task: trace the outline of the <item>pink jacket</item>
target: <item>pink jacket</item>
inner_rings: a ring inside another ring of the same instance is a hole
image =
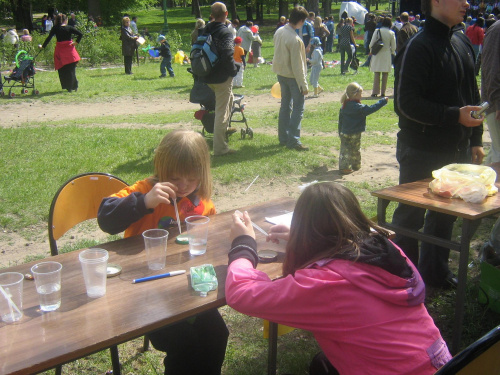
[[[452,358],[447,347],[424,305],[425,289],[422,279],[412,264],[413,276],[409,279],[400,278],[376,266],[339,259],[316,262],[305,269],[296,270],[295,275],[272,281],[261,271],[254,269],[250,261],[246,259],[237,259],[229,265],[225,292],[228,305],[243,313],[294,327],[311,331],[328,358],[342,375],[355,374],[387,375],[392,374],[434,374],[436,370]]]

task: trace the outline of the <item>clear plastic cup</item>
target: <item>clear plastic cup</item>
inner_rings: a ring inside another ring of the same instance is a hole
[[[53,311],[58,309],[61,304],[61,275],[62,265],[57,262],[50,261],[37,264],[30,268],[35,280],[36,289],[39,297],[40,307],[42,311]]]
[[[86,249],[79,254],[79,259],[81,264],[88,297],[97,298],[104,296],[106,293],[107,267],[107,262],[109,257],[108,253],[105,249],[94,248],[90,249]]]
[[[0,319],[7,323],[12,323],[20,320],[23,316],[22,304],[23,300],[23,284],[24,276],[23,274],[15,272],[0,273]]]
[[[199,215],[195,215],[186,218],[187,231],[189,240],[189,251],[191,255],[201,255],[205,253],[207,248],[207,243],[208,229],[210,218],[206,216]]]
[[[149,269],[154,270],[160,270],[165,268],[166,261],[167,247],[167,243],[169,232],[163,229],[151,229],[143,232],[143,236],[144,240],[148,264]]]

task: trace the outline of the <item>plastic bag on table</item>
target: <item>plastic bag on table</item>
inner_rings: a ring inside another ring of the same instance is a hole
[[[449,198],[461,198],[467,202],[478,203],[482,202],[487,197],[495,194],[499,191],[494,184],[496,179],[496,172],[490,167],[471,164],[451,164],[432,172],[434,179],[429,185],[432,192],[441,196]]]

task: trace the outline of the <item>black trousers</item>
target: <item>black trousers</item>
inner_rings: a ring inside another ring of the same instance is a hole
[[[58,70],[59,77],[62,89],[65,89],[69,91],[76,90],[78,89],[78,81],[76,77],[76,68],[77,62],[76,62],[65,65]]]
[[[164,360],[165,370],[165,375],[220,375],[222,366],[224,359],[229,332],[224,321],[220,315],[217,309],[213,309],[181,322],[160,329],[149,334],[148,336],[155,349],[168,353]]]
[[[127,74],[131,74],[132,72],[132,68],[133,56],[124,56],[125,73]]]

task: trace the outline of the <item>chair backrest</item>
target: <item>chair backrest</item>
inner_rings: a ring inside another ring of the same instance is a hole
[[[51,255],[58,255],[58,250],[56,241],[66,233],[70,229],[76,225],[86,220],[96,218],[99,206],[103,198],[115,193],[129,185],[124,181],[112,175],[104,173],[86,173],[71,178],[61,186],[53,198],[49,213],[48,230]]]
[[[435,375],[448,375],[455,374],[459,375],[500,374],[500,326],[497,326],[485,335],[452,358],[451,360],[435,373]]]

